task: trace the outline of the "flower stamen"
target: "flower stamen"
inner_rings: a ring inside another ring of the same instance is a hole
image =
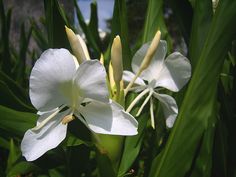
[[[138,117],[141,113],[145,105],[146,105],[153,93],[153,92],[154,91],[150,90],[149,94],[146,98],[138,111],[136,115]]]
[[[154,117],[154,113],[153,109],[154,111],[153,106],[153,99],[151,96],[150,101],[150,111],[151,121],[151,125],[153,128],[154,130],[155,128],[155,124]]]
[[[62,105],[61,107],[56,110],[56,111],[51,114],[38,125],[30,130],[35,131],[42,129],[41,128],[43,127],[52,119],[67,105]]]
[[[149,92],[149,89],[146,89],[142,91],[131,103],[127,109],[126,112],[130,112],[132,109],[137,103],[145,94]]]

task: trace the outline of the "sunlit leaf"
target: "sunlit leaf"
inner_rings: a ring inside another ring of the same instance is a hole
[[[235,34],[236,29],[232,27],[236,13],[235,9],[236,7],[236,1],[225,0],[220,2],[212,21],[204,46],[194,72],[182,105],[177,120],[162,154],[157,161],[153,164],[151,172],[149,176],[152,177],[158,176],[159,177],[166,176],[170,177],[178,176],[180,177],[185,176],[190,169],[193,159],[203,133],[207,129],[207,125],[211,123],[212,117],[216,116],[215,106],[217,86],[218,80],[226,54],[229,49],[232,39]],[[225,16],[229,17],[226,20]]]

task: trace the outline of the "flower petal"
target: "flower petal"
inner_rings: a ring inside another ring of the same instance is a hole
[[[150,82],[157,77],[158,77],[159,73],[162,68],[162,67],[167,50],[167,45],[166,41],[161,40],[156,51],[150,64],[148,68],[143,71],[140,77],[145,80],[149,81]],[[144,44],[135,54],[132,60],[132,68],[135,73],[137,73],[142,62],[145,56],[150,45],[150,41],[149,43]]]
[[[50,150],[56,147],[63,141],[66,136],[67,126],[62,124],[61,121],[69,112],[67,111],[63,111],[65,112],[59,113],[44,126],[41,129],[37,130],[29,129],[25,134],[21,143],[21,148],[23,156],[25,157],[27,161],[31,161],[35,160],[41,156],[49,150]]]
[[[138,122],[136,120],[133,116],[126,112],[124,110],[120,105],[112,101],[109,102],[111,103],[105,103],[94,101],[81,108],[80,107],[79,111],[85,119],[90,129],[94,131],[96,133],[104,134],[119,135],[129,136],[130,135],[136,135],[137,133]]]
[[[125,83],[129,83],[135,76],[135,74],[129,71],[125,70],[124,72],[123,70],[123,79]],[[145,86],[146,85],[144,81],[139,77],[135,80],[134,84],[141,86]]]
[[[178,52],[173,52],[175,53],[170,54],[166,59],[162,69],[159,75],[156,79],[156,82],[155,87],[163,87],[175,92],[180,90],[189,80],[191,76],[191,66],[189,60]]]
[[[172,127],[173,127],[175,120],[178,114],[178,107],[175,100],[174,99],[174,98],[168,95],[164,94],[159,94],[154,92],[153,94],[155,98],[157,98],[160,102],[161,105],[163,109],[164,114],[166,119],[166,123],[167,127],[171,128]]]
[[[77,87],[79,95],[84,98],[89,98],[100,101],[104,102],[108,102],[109,100],[109,96],[108,89],[106,83],[106,72],[104,66],[97,60],[87,60],[80,65],[77,71],[75,78],[75,83]]]
[[[67,93],[68,88],[70,88],[71,81],[76,71],[75,64],[72,56],[68,50],[64,49],[49,49],[44,52],[36,62],[32,70],[30,77],[30,97],[31,101],[35,108],[43,112],[48,111],[60,106],[68,101],[66,95],[63,93]]]

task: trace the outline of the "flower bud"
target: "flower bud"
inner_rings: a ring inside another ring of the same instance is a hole
[[[113,43],[111,49],[111,59],[113,70],[113,74],[114,80],[117,85],[119,84],[122,78],[123,73],[123,69],[122,54],[122,50],[121,41],[119,36],[116,36],[113,41]]]
[[[75,35],[75,34],[71,29],[66,26],[65,27],[66,33],[72,50],[73,52],[73,53],[77,59],[79,64],[80,64],[87,59],[89,59],[88,51],[86,45],[83,40],[79,35]]]
[[[151,43],[149,48],[148,49],[146,54],[140,66],[140,70],[142,71],[146,69],[149,66],[152,59],[157,49],[159,42],[160,42],[161,32],[158,30],[155,35]]]

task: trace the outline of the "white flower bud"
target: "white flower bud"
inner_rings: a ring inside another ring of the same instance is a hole
[[[80,64],[88,58],[88,52],[86,52],[87,50],[87,46],[85,50],[85,47],[83,46],[86,46],[84,42],[84,40],[83,43],[81,43],[81,40],[83,40],[81,37],[79,39],[78,35],[75,34],[71,29],[66,26],[65,27],[66,33],[72,50],[73,52],[73,53],[77,59],[79,64]]]
[[[158,45],[160,41],[161,36],[161,32],[158,30],[155,35],[150,45],[150,47],[149,47],[145,56],[142,63],[141,62],[140,70],[142,71],[148,67],[149,66],[152,59],[157,49]]]
[[[113,41],[113,43],[111,49],[111,59],[113,70],[113,74],[114,80],[116,84],[119,84],[122,79],[123,72],[123,68],[122,53],[122,48],[121,41],[119,36],[116,36]]]

